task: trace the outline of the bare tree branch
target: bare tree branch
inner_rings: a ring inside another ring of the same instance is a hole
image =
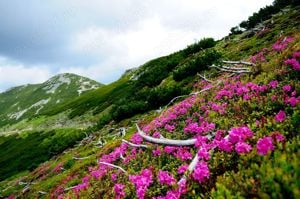
[[[224,61],[226,60],[222,61],[223,63],[228,64],[242,64],[251,66],[255,66],[255,64],[250,62],[242,61]]]
[[[158,138],[154,138],[145,134],[139,127],[136,123],[136,126],[138,130],[138,134],[142,137],[147,141],[153,143],[166,145],[183,146],[190,146],[195,144],[196,140],[196,139],[178,140],[168,139],[166,138],[162,139]]]
[[[122,167],[112,164],[104,162],[98,161],[99,164],[101,164],[113,167],[118,169],[125,173],[127,173]]]
[[[39,191],[37,192],[41,195],[46,195],[48,193],[43,191]]]
[[[197,73],[197,75],[206,81],[210,83],[213,83],[213,81],[208,79],[204,76],[200,75],[202,74]]]
[[[139,147],[144,148],[148,148],[148,146],[147,145],[137,144],[132,143],[124,139],[122,139],[122,143],[123,142],[133,147]]]
[[[80,158],[76,157],[73,157],[74,160],[82,160],[90,158],[92,156],[89,156]]]

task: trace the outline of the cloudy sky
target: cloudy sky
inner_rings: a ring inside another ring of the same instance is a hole
[[[212,37],[219,39],[228,34],[230,28],[238,24],[260,8],[272,3],[272,0],[135,0],[50,0],[46,1],[34,0],[0,0],[0,92],[14,86],[29,83],[41,83],[57,73],[70,72],[89,77],[103,83],[108,83],[118,79],[126,69],[136,67],[150,59],[176,51],[204,37]]]

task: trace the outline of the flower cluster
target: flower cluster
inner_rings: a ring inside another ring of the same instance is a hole
[[[204,182],[205,180],[209,178],[210,174],[210,173],[207,163],[202,161],[203,162],[198,162],[198,163],[195,168],[193,173],[192,174],[193,178],[199,182],[200,183]]]
[[[162,184],[168,185],[172,185],[176,183],[176,181],[174,177],[166,171],[159,170],[158,177],[159,182]]]
[[[116,199],[120,199],[124,198],[125,194],[126,194],[124,188],[125,190],[125,185],[117,183],[117,184],[114,185],[114,190],[116,198]]]
[[[286,37],[283,39],[279,39],[276,43],[272,45],[272,49],[275,51],[279,52],[285,49],[289,43],[291,43],[294,39],[291,37]]]
[[[153,181],[153,177],[152,172],[150,169],[145,169],[141,171],[140,175],[131,175],[130,174],[129,179],[134,185],[135,183],[136,191],[137,195],[139,199],[141,199],[145,198],[145,194],[148,188]]]
[[[272,142],[272,138],[270,137],[263,137],[265,138],[260,138],[257,143],[257,151],[259,155],[268,155],[266,154],[270,151],[273,151],[274,150],[274,146]]]

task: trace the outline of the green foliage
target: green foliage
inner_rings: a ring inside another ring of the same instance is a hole
[[[298,166],[298,157],[299,153],[297,147],[299,141],[299,137],[295,137],[292,141],[286,143],[284,147],[285,148],[285,152],[278,150],[267,156],[242,156],[238,166],[241,170],[238,172],[230,171],[225,173],[223,176],[218,177],[217,182],[217,186],[215,190],[212,190],[212,196],[215,198],[226,195],[230,198],[236,198],[236,196],[247,198],[299,198],[300,194],[299,189],[299,176],[300,172]]]
[[[33,170],[41,163],[60,153],[67,148],[73,146],[76,142],[84,137],[84,134],[79,131],[74,129],[58,129],[47,132],[23,132],[20,136],[15,134],[6,137],[2,136],[0,138],[0,180],[2,180],[23,171],[28,170]]]
[[[249,29],[253,28],[259,23],[270,18],[271,18],[272,15],[278,12],[285,7],[289,5],[291,5],[295,6],[300,5],[300,4],[298,0],[275,0],[272,5],[268,6],[265,7],[260,9],[259,12],[256,13],[256,12],[251,16],[249,17],[247,21],[245,21],[241,22],[239,26],[248,30]]]
[[[205,49],[214,47],[216,45],[216,41],[212,38],[204,38],[199,41],[193,44],[188,46],[187,48],[183,50],[184,55],[187,56],[191,55]]]
[[[218,61],[221,57],[221,53],[220,53],[214,49],[207,49],[200,53],[201,54],[194,59],[189,60],[188,62],[181,66],[176,69],[173,73],[173,77],[175,81],[180,81],[190,76],[192,76],[199,72],[206,70],[207,70],[209,66],[213,64],[218,62]]]

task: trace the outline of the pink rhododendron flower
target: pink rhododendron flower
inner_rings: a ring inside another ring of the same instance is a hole
[[[136,144],[141,144],[143,140],[143,138],[137,133],[135,133],[130,139],[130,141]]]
[[[279,132],[275,132],[271,135],[273,139],[274,140],[278,142],[284,142],[285,141],[285,137],[281,134]]]
[[[159,170],[158,177],[159,182],[162,184],[168,185],[172,185],[176,183],[176,181],[174,177],[166,171]]]
[[[276,88],[278,85],[278,81],[276,80],[272,80],[268,85],[272,88]]]
[[[252,147],[248,144],[244,142],[239,142],[235,145],[235,149],[238,154],[242,154],[249,153],[252,149]]]
[[[118,183],[114,185],[114,190],[116,198],[116,199],[120,199],[124,198],[125,194],[126,194],[125,191],[125,185]]]
[[[208,139],[206,136],[197,136],[196,139],[195,145],[197,148],[204,147],[207,145]]]
[[[292,87],[289,85],[285,85],[282,87],[284,91],[288,92],[292,90]]]
[[[204,159],[202,160],[208,161],[210,159],[210,155],[209,151],[205,148],[203,148],[199,150],[198,153],[199,159]]]
[[[145,198],[145,194],[148,188],[153,181],[152,171],[149,169],[145,169],[143,170],[142,170],[140,175],[131,175],[129,176],[129,180],[134,184],[135,184],[137,195],[139,199],[141,199]]]
[[[247,141],[245,140],[248,138],[249,138],[253,137],[253,133],[249,127],[245,126],[243,127],[239,127],[231,128],[231,130],[229,132],[229,141],[234,144],[235,143],[242,141],[241,142]]]
[[[293,58],[297,58],[300,57],[300,52],[294,52],[292,56]]]
[[[179,147],[178,149],[177,147],[177,152],[173,155],[176,155],[174,156],[182,160],[183,161],[187,160],[191,160],[193,157],[193,156],[190,152],[188,147]]]
[[[300,70],[300,64],[298,60],[294,58],[290,59],[287,59],[284,63],[287,65],[293,66],[291,67],[295,70]]]
[[[198,163],[192,174],[193,178],[199,182],[200,183],[204,182],[205,180],[209,178],[210,174],[210,173],[207,163],[202,161],[203,162],[198,162]]]
[[[284,111],[282,110],[280,110],[275,116],[275,120],[278,122],[282,122],[286,119],[286,115]]]
[[[220,142],[219,140],[218,147],[219,149],[226,152],[231,152],[233,150],[233,146],[232,143],[227,140],[228,139],[223,138]]]
[[[161,135],[160,132],[156,131],[157,132],[154,132],[152,136],[155,138],[160,138]]]
[[[155,150],[152,150],[152,154],[155,156],[160,156],[161,154],[161,150],[158,146]]]
[[[299,102],[296,97],[292,97],[288,99],[287,102],[288,103],[293,107],[295,107]]]
[[[272,142],[272,138],[270,137],[263,137],[265,138],[260,138],[257,143],[257,150],[259,155],[267,155],[268,152],[274,150],[274,146]]]
[[[164,152],[168,154],[170,154],[177,150],[177,148],[172,146],[168,146],[164,147]]]
[[[179,174],[181,174],[185,173],[188,167],[188,165],[181,165],[177,170],[178,175]]]
[[[169,132],[173,132],[175,128],[175,126],[173,125],[166,124],[165,126],[165,130],[167,130]]]
[[[272,49],[275,51],[279,51],[277,52],[284,50],[287,46],[288,44],[294,40],[292,37],[286,37],[286,38],[278,40],[274,45],[273,43]]]

